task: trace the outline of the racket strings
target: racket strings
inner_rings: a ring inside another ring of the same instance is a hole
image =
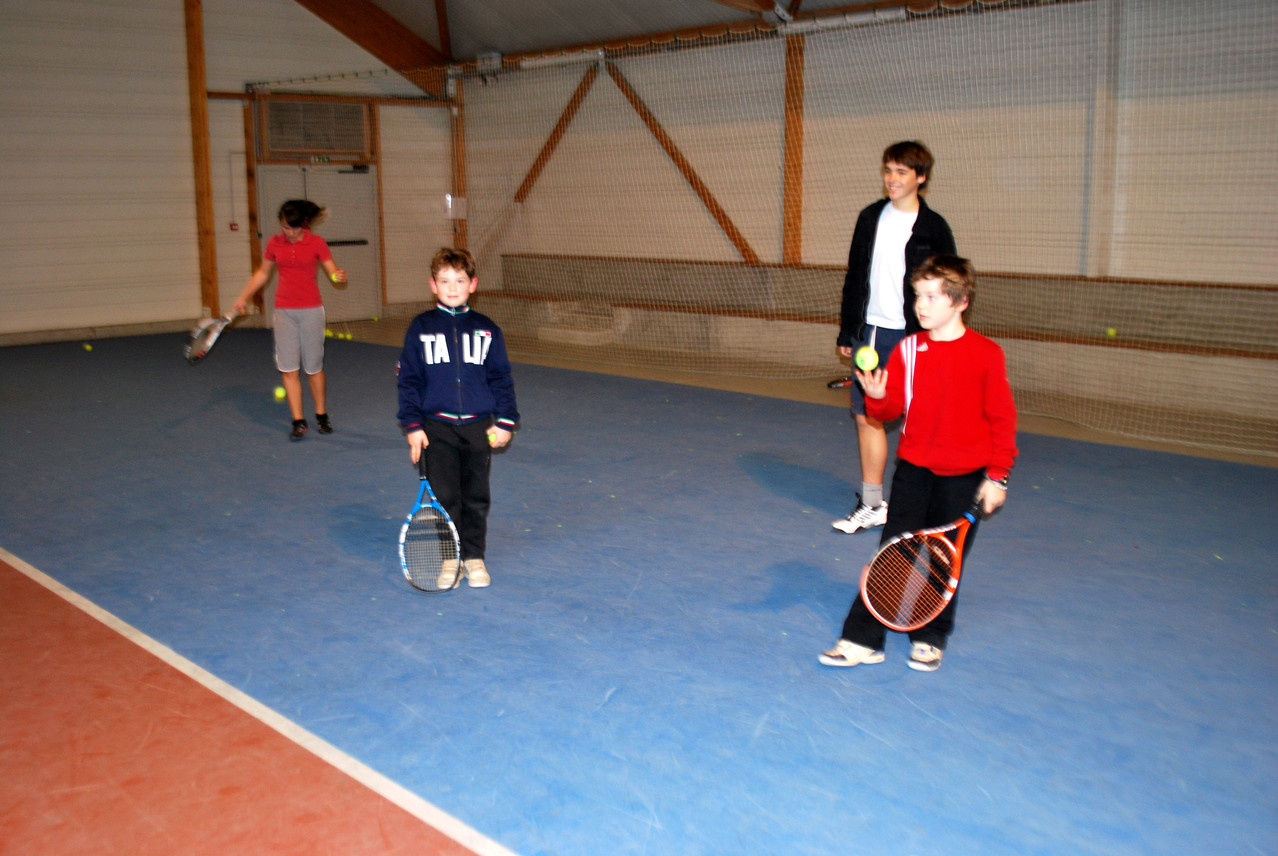
[[[414,514],[403,537],[403,558],[405,567],[414,585],[419,588],[430,589],[441,587],[440,581],[445,562],[457,562],[459,558],[457,540],[449,520],[431,507],[423,507]],[[443,587],[451,587],[452,579],[445,579]],[[456,569],[454,564],[454,578]]]
[[[881,552],[875,559],[865,580],[864,593],[869,607],[880,619],[893,626],[919,626],[939,614],[950,598],[949,580],[953,565],[953,550],[947,542],[939,543],[929,537],[920,541],[902,541]]]

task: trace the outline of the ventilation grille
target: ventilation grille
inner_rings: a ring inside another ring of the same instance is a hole
[[[359,158],[367,158],[369,154],[366,108],[361,104],[297,101],[273,101],[265,102],[266,118],[266,156],[283,158],[320,155]]]

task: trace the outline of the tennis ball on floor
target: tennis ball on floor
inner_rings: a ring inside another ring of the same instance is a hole
[[[274,397],[278,400],[283,400],[286,396],[286,392],[285,388],[281,386],[277,386],[274,390]]]
[[[1111,338],[1116,337],[1117,333],[1116,328],[1110,327],[1106,329],[1106,336]]]
[[[92,351],[93,349],[92,345],[86,342],[87,343],[83,343],[83,346],[84,350],[88,351]]]
[[[330,329],[326,328],[325,331],[325,336],[329,338],[333,337],[333,331]]]
[[[879,366],[879,357],[876,350],[868,346],[862,346],[855,351],[854,362],[857,368],[863,371],[872,371]]]

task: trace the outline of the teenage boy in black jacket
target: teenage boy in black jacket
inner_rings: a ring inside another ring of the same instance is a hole
[[[905,141],[890,145],[882,155],[882,171],[886,197],[862,209],[854,229],[842,297],[840,331],[836,343],[842,356],[851,356],[864,345],[877,351],[879,365],[886,365],[891,352],[902,338],[921,329],[914,313],[914,290],[910,280],[913,270],[931,256],[956,253],[954,239],[946,220],[927,206],[920,194],[934,164],[932,153],[919,142]],[[882,493],[888,448],[885,425],[866,416],[864,394],[856,383],[850,385],[851,409],[856,420],[862,485],[857,506],[847,517],[832,522],[833,529],[849,534],[884,525],[888,509]]]
[[[461,565],[445,563],[439,585],[449,587],[459,571],[465,574],[471,587],[486,587],[491,581],[485,562],[487,518],[491,502],[489,479],[493,449],[508,445],[519,418],[509,362],[501,329],[488,317],[469,309],[466,303],[477,287],[474,258],[464,249],[443,248],[432,259],[430,286],[437,299],[436,307],[415,317],[407,331],[398,369],[399,420],[408,442],[414,464],[425,453],[432,490],[457,527],[461,545]]]

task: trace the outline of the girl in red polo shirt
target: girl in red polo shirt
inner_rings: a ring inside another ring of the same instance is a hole
[[[288,200],[279,209],[281,233],[272,237],[266,247],[262,264],[254,273],[234,306],[235,315],[244,314],[253,295],[266,285],[275,269],[280,270],[274,305],[275,358],[292,416],[291,440],[301,440],[309,427],[304,417],[300,374],[304,368],[315,407],[318,432],[324,434],[332,433],[332,427],[326,409],[326,382],[323,366],[325,335],[325,316],[316,276],[316,267],[321,266],[334,283],[346,282],[346,273],[335,265],[326,241],[309,230],[327,214],[325,209],[308,200]]]

